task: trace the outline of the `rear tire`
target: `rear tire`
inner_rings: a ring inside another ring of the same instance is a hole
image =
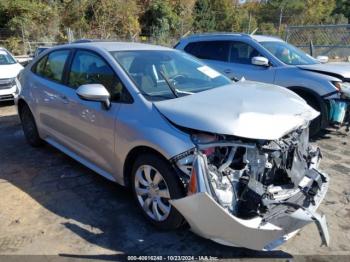
[[[179,228],[184,223],[184,219],[180,213],[170,204],[168,200],[173,199],[178,199],[184,197],[184,193],[180,181],[169,163],[161,157],[155,154],[150,153],[141,155],[137,158],[133,166],[131,180],[132,190],[138,206],[146,219],[159,229],[168,230]]]
[[[40,138],[35,121],[34,117],[28,106],[29,105],[24,104],[20,109],[20,117],[22,125],[22,128],[26,139],[29,144],[34,147],[39,147],[43,145],[44,141]]]

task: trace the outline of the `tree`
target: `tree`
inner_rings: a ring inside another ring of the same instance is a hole
[[[194,6],[193,15],[194,22],[193,23],[193,27],[195,31],[203,32],[212,31],[240,31],[240,13],[238,7],[234,5],[232,0],[197,0]]]
[[[215,18],[212,11],[211,1],[209,0],[197,0],[195,3],[193,11],[193,30],[196,32],[214,31],[215,29]]]
[[[6,43],[7,47],[15,53],[23,53],[28,51],[26,43],[23,43],[23,38],[26,40],[31,40],[47,42],[54,41],[59,34],[59,18],[57,5],[54,3],[49,4],[47,1],[33,0],[32,1],[26,0],[2,0],[0,6],[0,27],[5,29],[9,32],[11,32],[11,36]]]
[[[175,13],[179,20],[179,27],[176,28],[176,30],[175,34],[179,36],[181,36],[188,32],[192,30],[192,26],[193,22],[192,12],[195,2],[195,0],[185,0],[187,1],[179,0],[172,0],[171,3],[173,9]]]
[[[141,17],[140,20],[142,24],[142,33],[146,35],[157,37],[166,37],[170,34],[174,32],[178,29],[180,23],[179,16],[175,13],[169,0],[155,0],[151,1],[147,9]]]
[[[342,14],[348,19],[348,23],[350,23],[350,1],[348,0],[336,0],[336,6],[333,12],[335,13],[333,14]]]
[[[212,9],[211,2],[210,0],[197,0],[195,4],[194,3],[193,14],[193,30],[196,32],[203,32],[208,31],[208,32],[216,30],[215,29],[215,18],[212,13]]]
[[[140,12],[139,7],[135,1],[129,0],[103,0],[105,1],[93,0],[89,5],[88,9],[88,13],[92,14],[90,26],[93,36],[101,38],[116,38],[116,37],[130,40],[133,36],[138,34],[140,31],[140,26],[138,18]]]
[[[61,34],[62,40],[67,40],[64,33],[67,28],[71,28],[74,33],[75,33],[76,37],[82,37],[82,33],[89,30],[89,24],[91,17],[88,16],[88,8],[91,1],[89,0],[63,0],[59,7],[59,11],[61,19],[60,24]]]
[[[265,23],[269,22],[274,24],[277,26],[280,24],[318,24],[322,23],[327,20],[335,6],[335,0],[292,0],[294,1],[286,0],[270,0],[263,4],[260,12],[259,23]]]

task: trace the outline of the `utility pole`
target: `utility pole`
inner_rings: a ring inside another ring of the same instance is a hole
[[[251,12],[249,12],[249,17],[248,30],[248,35],[250,33],[251,25]]]
[[[280,36],[281,28],[282,21],[283,15],[283,7],[281,7],[280,9],[279,22],[278,33]]]
[[[25,55],[27,55],[27,53],[25,41],[24,28],[23,23],[21,23],[21,31],[22,35],[23,49]]]

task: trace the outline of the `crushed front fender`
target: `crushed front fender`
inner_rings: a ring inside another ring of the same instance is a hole
[[[315,173],[323,178],[320,188],[314,197],[312,203],[305,207],[301,203],[294,200],[298,198],[297,194],[290,198],[275,205],[268,214],[248,219],[243,219],[234,215],[226,208],[219,204],[207,186],[208,183],[206,175],[206,160],[199,153],[195,158],[193,164],[193,171],[196,176],[197,192],[193,192],[186,197],[171,201],[171,203],[184,217],[190,226],[192,231],[203,237],[225,245],[248,248],[256,250],[272,250],[282,244],[297,233],[301,228],[310,223],[315,222],[321,237],[322,244],[329,246],[329,236],[325,217],[315,212],[324,198],[328,189],[329,179],[328,175],[312,168]],[[299,187],[299,200],[302,195],[302,181]]]

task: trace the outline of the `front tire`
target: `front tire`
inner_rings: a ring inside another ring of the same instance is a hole
[[[139,156],[136,160],[133,167],[131,180],[132,186],[132,190],[138,206],[145,217],[149,221],[158,228],[165,230],[175,229],[181,226],[184,220],[181,214],[170,204],[169,200],[184,197],[183,189],[179,180],[170,164],[166,160],[155,154],[145,154]]]
[[[34,147],[39,147],[43,145],[44,143],[42,139],[40,138],[34,118],[28,105],[24,104],[20,109],[20,112],[19,112],[22,125],[22,128],[26,139],[29,144]]]
[[[309,128],[309,136],[311,137],[315,137],[321,130],[322,124],[321,107],[315,98],[308,96],[304,97],[304,98],[308,105],[310,106],[317,111],[321,113],[320,114],[318,117],[311,121]]]

